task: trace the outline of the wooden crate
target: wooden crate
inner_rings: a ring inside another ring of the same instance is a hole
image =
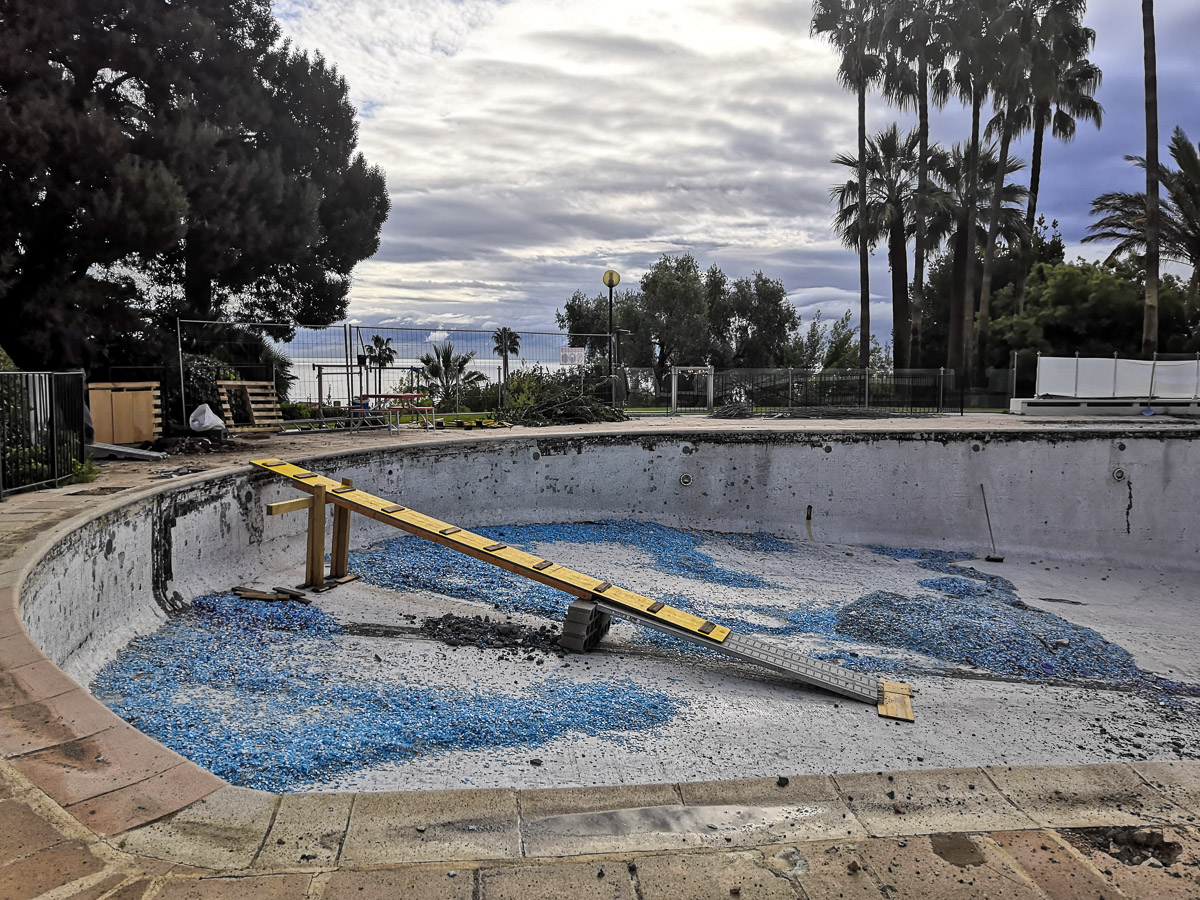
[[[219,399],[222,406],[222,417],[231,432],[262,431],[277,431],[281,429],[284,421],[273,382],[217,381]],[[240,393],[250,422],[235,424],[230,396],[234,392]]]
[[[91,411],[96,443],[133,444],[155,440],[162,434],[162,412],[159,382],[134,382],[122,383],[111,382],[89,384],[89,407]]]

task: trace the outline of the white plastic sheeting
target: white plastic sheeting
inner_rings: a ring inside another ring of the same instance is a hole
[[[1110,358],[1051,357],[1041,356],[1038,360],[1036,395],[1081,398],[1121,398],[1200,399],[1200,355],[1194,360],[1147,361]]]

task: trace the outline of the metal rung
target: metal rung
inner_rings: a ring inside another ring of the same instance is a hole
[[[458,533],[463,529],[456,527],[452,526],[445,529],[440,530],[439,534],[446,535],[452,535]]]
[[[708,635],[713,631],[717,624],[706,620],[705,623],[697,629],[701,634]]]
[[[551,561],[544,560],[534,564],[532,568],[538,571],[541,571],[546,569],[553,565]]]
[[[398,505],[391,505],[383,508],[381,511],[385,513],[393,513],[403,511],[406,509],[404,506]]]
[[[504,543],[494,543],[483,547],[484,550],[492,552],[507,548],[509,546]]]
[[[276,467],[286,465],[288,464],[282,460],[277,460],[275,461],[267,462],[263,462],[262,465],[269,467]]]
[[[318,473],[309,472],[307,473],[296,474],[294,477],[297,479],[309,479],[318,477]]]
[[[607,582],[602,582],[593,588],[593,592],[602,593],[608,590],[612,587],[612,584]]]
[[[351,486],[345,486],[332,489],[332,493],[337,494],[342,494],[352,492],[358,489]]]
[[[649,613],[657,613],[665,607],[664,603],[660,601],[657,601],[645,610]]]

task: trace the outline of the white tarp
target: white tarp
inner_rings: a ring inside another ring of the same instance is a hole
[[[1149,361],[1108,358],[1044,357],[1038,359],[1036,395],[1079,398],[1192,399],[1200,397],[1200,360],[1166,361]]]

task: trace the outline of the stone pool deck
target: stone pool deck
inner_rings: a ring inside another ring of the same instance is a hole
[[[278,795],[232,787],[123,723],[48,660],[26,635],[17,605],[24,572],[68,529],[164,484],[200,480],[263,455],[296,458],[399,443],[511,436],[514,431],[273,436],[236,453],[106,465],[98,482],[8,497],[0,507],[0,898],[415,897],[426,898],[657,898],[1199,897],[1200,882],[1200,763],[1161,761],[1068,767],[980,768],[808,776],[585,789],[432,791],[407,793]],[[727,430],[1052,432],[1125,429],[1145,434],[1197,433],[1200,423],[1171,420],[1026,419],[978,414],[919,419],[777,420],[648,419],[626,424],[537,430],[537,435],[611,431]],[[106,497],[94,489],[125,488]]]

